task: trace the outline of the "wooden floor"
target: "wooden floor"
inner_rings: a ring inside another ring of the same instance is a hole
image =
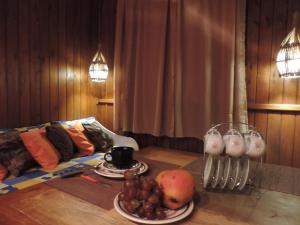
[[[40,184],[27,189],[0,197],[0,225],[19,225],[23,224],[30,225],[80,225],[85,224],[94,225],[98,224],[101,225],[112,224],[116,225],[133,223],[124,218],[113,209],[108,211],[84,201],[71,195],[67,194],[43,184]],[[196,207],[192,215],[186,219],[176,224],[182,224],[197,225],[201,224],[206,225],[211,225],[215,224],[220,225],[259,225],[263,224],[280,225],[290,224],[299,225],[300,217],[300,197],[272,191],[260,190],[250,195],[205,192],[200,186],[197,186],[197,192],[199,197],[196,200]],[[198,154],[158,148],[146,148],[137,153],[147,158],[176,164],[180,166],[184,166],[199,158]]]

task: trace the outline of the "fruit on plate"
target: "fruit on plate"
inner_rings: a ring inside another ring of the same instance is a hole
[[[195,182],[193,176],[187,170],[181,169],[176,169],[172,170],[166,170],[161,172],[156,178],[156,180],[163,193],[163,202],[166,207],[170,209],[177,209],[183,206],[191,200],[193,196],[195,189]]]
[[[127,170],[124,174],[125,179],[121,193],[118,196],[119,202],[120,200],[127,212],[139,215],[139,217],[151,220],[158,219],[163,219],[167,216],[165,212],[167,209],[162,207],[163,203],[162,204],[163,195],[162,191],[159,186],[155,179],[148,177],[142,177],[144,176],[139,177],[134,170]]]

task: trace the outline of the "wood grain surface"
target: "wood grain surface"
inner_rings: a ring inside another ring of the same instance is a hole
[[[247,91],[248,103],[255,104],[300,104],[300,96],[299,79],[285,80],[279,78],[276,66],[275,61],[280,45],[284,38],[292,28],[292,17],[295,10],[300,9],[300,1],[294,0],[247,0],[246,37],[246,55]],[[270,112],[266,110],[249,109],[249,120],[250,124],[256,126],[258,130],[262,133],[267,143],[267,153],[265,157],[266,162],[292,166],[300,168],[300,139],[298,138],[300,131],[300,116],[299,112],[288,112],[280,110]],[[99,117],[107,126],[112,127],[113,123],[113,104],[100,104],[98,108],[98,113]],[[104,84],[100,86],[99,95],[100,99],[108,99],[113,98],[113,76],[110,76],[108,81]],[[187,139],[180,147],[185,149],[192,143]],[[142,140],[143,144],[148,142],[147,136]],[[165,145],[172,146],[171,142]]]
[[[262,190],[257,190],[249,194],[210,192],[203,190],[200,184],[201,182],[200,165],[198,170],[196,164],[191,171],[195,177],[197,184],[197,194],[195,198],[196,207],[193,213],[187,218],[174,224],[199,225],[199,224],[208,225],[280,225],[285,224],[294,225],[298,225],[300,220],[299,209],[300,211],[300,197],[293,195],[272,191]],[[114,209],[110,210],[105,210],[73,196],[62,192],[43,184],[40,184],[23,190],[0,197],[0,225],[17,225],[21,224],[32,225],[78,225],[85,224],[96,225],[134,224],[117,213]],[[176,164],[181,166],[185,166],[194,162],[199,161],[200,155],[195,153],[188,153],[181,151],[151,147],[151,148],[142,149],[138,154],[147,158],[153,159]],[[291,183],[288,185],[300,185],[295,183]]]
[[[91,84],[88,73],[89,65],[100,41],[99,27],[103,30],[102,35],[103,42],[101,43],[105,50],[105,55],[110,64],[111,74],[113,66],[114,25],[116,0],[33,0],[0,0],[0,125],[0,129],[35,125],[50,121],[75,119],[90,116],[98,116],[97,99],[101,97],[100,84]],[[102,123],[112,128],[105,118]],[[110,96],[112,99],[112,92],[107,92]],[[112,88],[112,81],[108,81],[110,85]]]
[[[113,104],[103,104],[97,105],[99,99],[113,99],[113,73],[115,17],[117,0],[78,0],[74,1],[64,0],[0,0],[0,56],[0,128],[8,128],[34,125],[51,120],[66,119],[72,119],[94,115],[109,129],[113,129]],[[292,16],[295,10],[300,10],[300,0],[252,0],[247,2],[246,40],[247,86],[248,102],[256,104],[300,104],[300,90],[299,79],[283,80],[279,78],[275,63],[277,52],[282,41],[292,27]],[[298,137],[300,133],[300,112],[294,112],[259,110],[249,109],[249,122],[258,128],[266,139],[267,147],[266,162],[292,166],[300,168],[300,141]],[[110,73],[106,83],[98,84],[91,84],[88,75],[88,67],[91,59],[95,53],[100,41],[104,55],[109,65]],[[180,148],[186,149],[193,145],[189,140],[176,145]],[[172,142],[164,141],[166,146],[172,146]]]
[[[275,62],[280,45],[283,40],[292,28],[292,23],[293,13],[300,8],[300,2],[296,0],[255,0],[251,1],[247,1],[247,36],[246,40],[247,66],[247,88],[248,102],[254,106],[258,105],[273,106],[277,104],[293,104],[299,108],[299,83],[299,79],[281,79],[279,77]],[[279,108],[275,111],[269,111],[269,107],[258,109],[249,107],[249,122],[260,130],[266,139],[267,145],[267,152],[265,158],[265,162],[291,166],[300,168],[299,143],[298,137],[299,131],[299,111],[286,111],[286,108]],[[290,106],[289,109],[296,109]]]

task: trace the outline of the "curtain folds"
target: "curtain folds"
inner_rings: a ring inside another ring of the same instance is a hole
[[[138,0],[118,0],[115,46],[115,84],[114,88],[115,98],[114,121],[115,130],[139,133],[146,133],[158,136],[164,135],[172,137],[193,137],[202,138],[207,129],[214,123],[233,121],[247,122],[245,68],[245,1],[233,0],[226,1],[220,0],[211,1],[207,0],[163,0],[159,1],[151,0],[144,1]]]

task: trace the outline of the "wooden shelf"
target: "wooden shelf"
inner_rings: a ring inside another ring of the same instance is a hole
[[[114,104],[114,100],[112,99],[99,99],[97,104],[100,105],[106,104],[113,105]]]
[[[252,103],[248,103],[248,110],[265,111],[285,111],[300,112],[300,104],[262,104]]]

